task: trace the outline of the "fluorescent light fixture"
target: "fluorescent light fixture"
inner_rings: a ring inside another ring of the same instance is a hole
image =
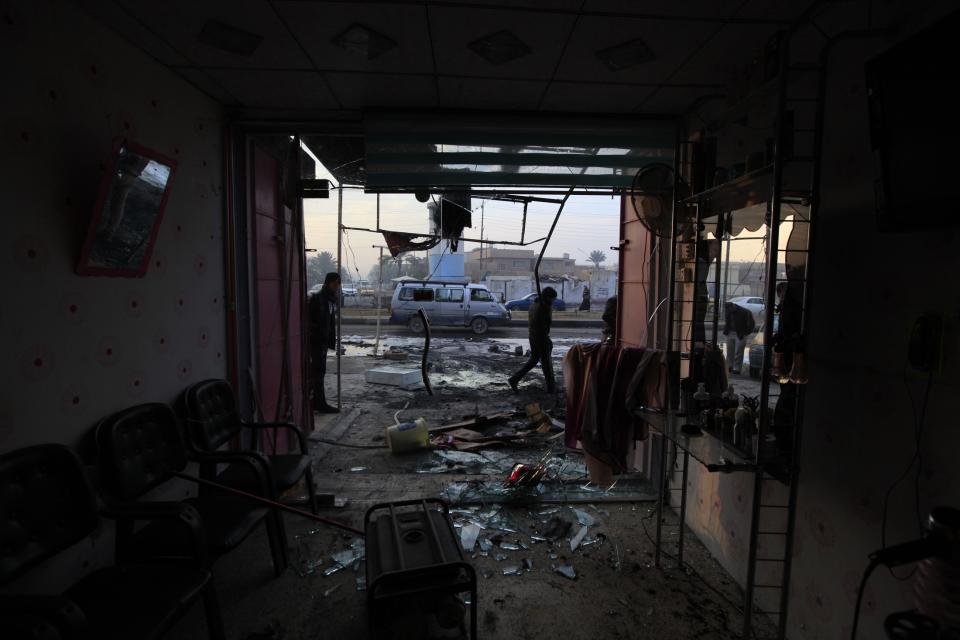
[[[642,39],[637,38],[608,48],[597,51],[595,55],[612,71],[618,71],[652,61],[656,58],[655,54]]]
[[[532,52],[529,46],[512,33],[506,30],[501,30],[468,43],[467,47],[493,65],[501,65],[527,55]]]
[[[332,39],[332,43],[348,51],[362,55],[368,60],[372,60],[397,46],[396,42],[387,36],[358,23],[354,23]]]

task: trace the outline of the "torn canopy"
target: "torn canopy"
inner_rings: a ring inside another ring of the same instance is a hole
[[[430,249],[436,246],[440,242],[439,238],[427,236],[420,234],[407,233],[388,231],[381,231],[392,257],[396,258],[399,254],[410,251],[422,251]],[[418,241],[417,238],[424,238]]]

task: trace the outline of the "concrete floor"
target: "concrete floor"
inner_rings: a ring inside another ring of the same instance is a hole
[[[569,538],[581,525],[574,523],[569,535],[552,543],[533,543],[528,534],[542,529],[551,516],[577,520],[570,508],[539,504],[505,507],[501,510],[527,533],[503,533],[489,523],[481,538],[503,535],[503,542],[522,543],[528,549],[473,551],[479,583],[479,636],[490,639],[549,638],[572,640],[599,638],[738,638],[741,591],[694,537],[688,534],[685,554],[696,575],[665,558],[662,570],[654,567],[653,554],[653,502],[602,502],[616,495],[653,497],[642,477],[624,479],[610,496],[599,496],[594,503],[574,505],[595,519],[586,540],[603,538],[605,542],[570,550]],[[346,507],[323,509],[322,514],[361,529],[364,511],[375,502],[437,496],[453,483],[485,480],[490,467],[456,466],[447,473],[416,473],[438,467],[437,454],[428,451],[394,456],[384,447],[384,427],[393,423],[394,412],[401,410],[401,421],[423,416],[431,426],[455,422],[467,415],[519,408],[533,400],[550,410],[559,400],[542,392],[539,372],[530,376],[519,397],[509,393],[504,380],[523,358],[489,351],[493,341],[443,337],[433,349],[435,395],[365,384],[362,372],[376,363],[365,346],[353,345],[342,361],[344,414],[317,417],[315,436],[362,448],[336,446],[312,440],[318,490],[347,499]],[[345,549],[355,537],[291,515],[286,518],[291,567],[274,579],[264,532],[258,531],[231,554],[218,560],[215,571],[228,638],[241,640],[319,638],[366,639],[366,592],[358,591],[357,578],[365,575],[363,566],[345,568],[325,578],[322,572],[333,564],[329,554]],[[196,608],[169,635],[190,640],[206,637],[202,609]],[[510,460],[536,460],[546,447],[533,443],[530,448],[506,450]],[[533,567],[519,576],[502,574],[504,568],[522,563],[529,560]],[[574,581],[555,572],[551,566],[570,563],[578,574]],[[676,519],[669,513],[663,530],[672,541],[677,536]],[[559,371],[559,356],[575,339],[555,338]],[[418,364],[419,356],[412,342],[398,337]],[[321,562],[314,572],[302,575],[307,562]],[[485,506],[472,513],[482,521]],[[556,513],[538,516],[539,511],[555,509]],[[570,467],[576,476],[576,454]]]

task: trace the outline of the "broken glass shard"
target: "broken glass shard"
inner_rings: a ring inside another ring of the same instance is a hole
[[[572,509],[576,516],[577,520],[581,525],[588,526],[593,526],[596,522],[595,518],[586,512],[582,510],[574,508]]]
[[[515,551],[520,550],[520,546],[514,543],[506,542],[500,543],[500,548],[504,550]]]
[[[588,530],[588,526],[582,526],[580,530],[570,541],[570,547],[571,551],[575,550],[580,544],[587,534]]]
[[[340,583],[329,588],[324,591],[323,596],[325,598],[329,596],[340,588]]]
[[[511,565],[504,568],[502,572],[504,576],[513,575],[522,575],[522,571],[520,567],[516,565]]]
[[[554,565],[553,568],[554,572],[558,573],[563,576],[571,580],[575,580],[577,576],[574,567],[568,564],[566,565],[560,565],[558,566]]]
[[[461,545],[466,552],[471,552],[476,544],[481,528],[477,525],[472,523],[463,527],[460,533],[460,537]]]

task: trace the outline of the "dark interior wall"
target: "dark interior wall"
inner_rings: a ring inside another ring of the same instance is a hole
[[[932,232],[882,234],[877,231],[863,66],[865,61],[896,42],[895,38],[839,44],[831,60],[828,84],[821,208],[817,219],[813,295],[808,338],[810,381],[806,406],[788,633],[792,639],[849,638],[857,585],[870,552],[880,547],[884,496],[891,485],[904,472],[914,453],[914,423],[908,386],[919,410],[927,377],[905,371],[908,338],[913,321],[923,312],[940,312],[947,323],[943,371],[932,379],[923,437],[923,472],[920,479],[920,513],[937,504],[960,505],[960,474],[954,461],[960,444],[954,401],[960,388],[960,289],[953,280],[960,253],[960,228]],[[688,514],[691,527],[742,584],[745,576],[752,480],[747,474],[707,474],[698,467],[691,469]],[[887,614],[913,607],[912,580],[898,581],[885,571],[876,572],[866,591],[860,638],[884,637],[881,624]],[[887,544],[905,541],[919,535],[914,505],[913,474],[890,495]],[[902,37],[943,15],[943,10],[919,15],[900,25]],[[769,487],[785,498],[783,487]],[[896,571],[901,577],[910,574],[909,568]]]
[[[168,401],[189,382],[225,373],[224,343],[220,107],[67,2],[21,2],[5,3],[0,44],[5,66],[1,107],[3,170],[0,174],[4,228],[2,253],[3,295],[0,299],[0,369],[4,378],[0,390],[0,451],[47,440],[74,444],[100,416],[136,402]],[[178,166],[149,269],[143,278],[80,277],[73,272],[114,139],[122,135],[177,161]]]

